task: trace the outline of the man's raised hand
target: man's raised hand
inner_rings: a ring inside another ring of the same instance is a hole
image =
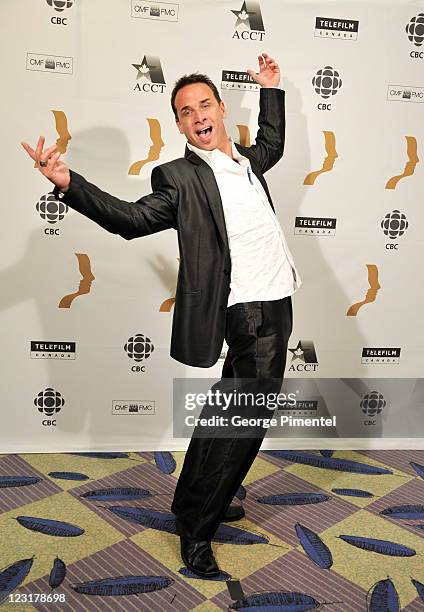
[[[277,62],[266,53],[265,52],[258,56],[259,64],[259,73],[257,73],[252,69],[248,69],[247,72],[255,81],[263,87],[278,87],[280,80],[280,70]]]
[[[65,192],[68,188],[70,183],[70,175],[69,168],[59,159],[61,154],[57,149],[57,144],[43,151],[45,140],[44,136],[40,136],[35,150],[31,148],[29,144],[25,142],[21,143],[23,147],[31,158],[35,161],[37,167],[41,173],[60,189]]]

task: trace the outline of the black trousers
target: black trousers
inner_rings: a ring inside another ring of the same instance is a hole
[[[262,429],[262,434],[256,432],[252,437],[240,437],[236,431],[230,435],[218,431],[210,437],[196,437],[196,428],[193,433],[176,488],[171,509],[177,518],[177,530],[180,535],[189,539],[210,540],[215,532],[233,498],[248,472],[260,448],[266,429]],[[235,381],[256,379],[266,381],[269,391],[269,380],[278,381],[276,391],[280,392],[285,366],[288,340],[292,329],[292,312],[291,297],[278,300],[237,304],[227,309],[226,333],[225,338],[229,348],[222,370],[222,379],[227,386],[229,378]]]

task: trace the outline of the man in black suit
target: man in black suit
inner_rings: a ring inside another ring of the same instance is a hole
[[[279,89],[280,71],[275,61],[264,52],[259,58],[259,74],[249,69],[248,74],[261,85],[260,98],[259,127],[255,144],[249,148],[234,144],[228,137],[224,123],[226,111],[215,85],[204,75],[194,74],[183,77],[176,82],[170,98],[177,126],[187,140],[185,156],[153,168],[151,179],[152,193],[133,203],[125,202],[101,190],[67,167],[61,160],[56,145],[44,150],[44,138],[40,137],[35,151],[24,142],[25,149],[45,176],[55,184],[54,193],[67,204],[111,232],[132,239],[174,227],[178,233],[180,260],[171,342],[171,356],[185,364],[208,368],[217,361],[225,337],[229,348],[222,370],[222,381],[260,380],[264,382],[263,388],[278,390],[281,386],[285,366],[287,343],[292,327],[291,296],[301,283],[275,213],[264,175],[283,155],[285,129],[284,92]],[[230,504],[259,450],[266,428],[243,436],[236,431],[224,432],[217,430],[207,437],[196,428],[187,451],[172,505],[181,541],[181,555],[188,568],[206,579],[220,573],[211,549],[211,540],[220,522],[238,520],[244,516],[244,509]],[[277,381],[276,385],[269,387],[269,381]]]

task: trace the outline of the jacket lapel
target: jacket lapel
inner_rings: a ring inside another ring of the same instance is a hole
[[[229,250],[228,240],[221,198],[214,174],[210,166],[186,146],[185,157],[186,159],[195,165],[195,170],[203,189],[213,217],[217,227],[225,249]]]

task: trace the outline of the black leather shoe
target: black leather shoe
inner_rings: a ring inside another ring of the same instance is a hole
[[[243,507],[238,505],[233,505],[229,506],[222,520],[222,522],[232,522],[240,520],[245,516],[245,511]]]
[[[186,567],[199,576],[206,578],[210,578],[219,575],[220,571],[213,554],[210,541],[204,541],[190,540],[180,536],[181,550],[181,556]]]

